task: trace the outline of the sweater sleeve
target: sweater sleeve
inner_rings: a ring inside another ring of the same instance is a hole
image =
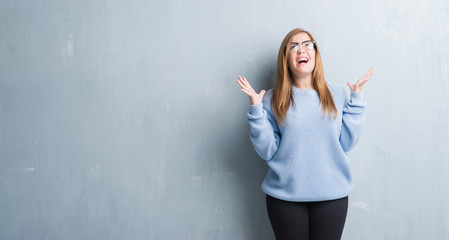
[[[270,108],[270,102],[265,100],[261,103],[250,106],[250,110],[247,114],[247,118],[249,123],[250,128],[250,132],[249,136],[253,146],[261,158],[267,161],[271,160],[277,151],[281,140],[281,135],[278,127],[277,122],[271,112]]]
[[[362,92],[351,92],[349,101],[345,96],[345,104],[343,109],[342,122],[342,126],[340,136],[340,143],[344,152],[350,151],[357,143],[360,137],[362,129],[362,124],[364,120],[364,111],[366,103],[363,99]]]

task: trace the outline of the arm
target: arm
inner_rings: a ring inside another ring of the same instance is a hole
[[[261,90],[259,94],[257,94],[245,77],[238,76],[237,82],[241,88],[242,91],[250,97],[250,111],[248,112],[247,117],[250,127],[250,139],[257,153],[265,160],[271,160],[277,151],[278,147],[280,143],[281,135],[277,125],[277,122],[271,112],[270,102],[271,97],[265,97],[266,90]]]
[[[343,109],[342,122],[342,126],[339,140],[342,147],[345,152],[350,151],[357,143],[360,137],[362,130],[362,124],[364,120],[364,111],[366,103],[363,99],[362,92],[351,92],[349,101],[346,96],[345,105]]]
[[[359,79],[355,84],[348,82],[348,85],[351,90],[350,99],[348,100],[345,93],[345,101],[343,109],[342,122],[342,126],[339,140],[343,150],[346,152],[350,151],[357,143],[360,137],[362,129],[362,125],[364,118],[364,110],[366,103],[363,99],[362,90],[364,85],[371,77],[375,73],[376,68],[372,68]]]
[[[261,158],[268,161],[271,160],[277,151],[281,140],[281,135],[278,127],[277,122],[271,112],[270,107],[269,101],[265,101],[265,97],[263,102],[255,105],[250,105],[250,110],[247,115],[247,117],[250,127],[250,132],[249,136],[254,148]]]

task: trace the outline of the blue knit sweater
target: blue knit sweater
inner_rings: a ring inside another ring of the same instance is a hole
[[[350,92],[350,99],[344,87],[327,82],[328,86],[332,94],[338,113],[337,119],[330,118],[328,113],[323,119],[322,110],[317,92],[312,89],[302,89],[292,86],[296,109],[291,105],[289,109],[283,127],[276,120],[270,106],[273,89],[268,90],[264,97],[262,103],[251,105],[247,117],[250,128],[250,139],[256,151],[268,164],[269,170],[262,184],[262,190],[267,194],[276,198],[289,201],[321,201],[341,198],[349,195],[353,188],[349,160],[346,153],[354,147],[358,141],[362,130],[363,114],[366,103],[363,99],[362,92]]]

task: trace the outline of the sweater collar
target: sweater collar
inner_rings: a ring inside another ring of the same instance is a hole
[[[292,89],[294,93],[304,94],[311,95],[316,95],[317,93],[315,89],[304,89],[298,88],[293,85],[292,84]]]

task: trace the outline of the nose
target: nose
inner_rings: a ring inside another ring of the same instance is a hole
[[[304,47],[300,44],[299,46],[298,44],[298,48],[297,52],[298,54],[302,53],[306,51]]]

